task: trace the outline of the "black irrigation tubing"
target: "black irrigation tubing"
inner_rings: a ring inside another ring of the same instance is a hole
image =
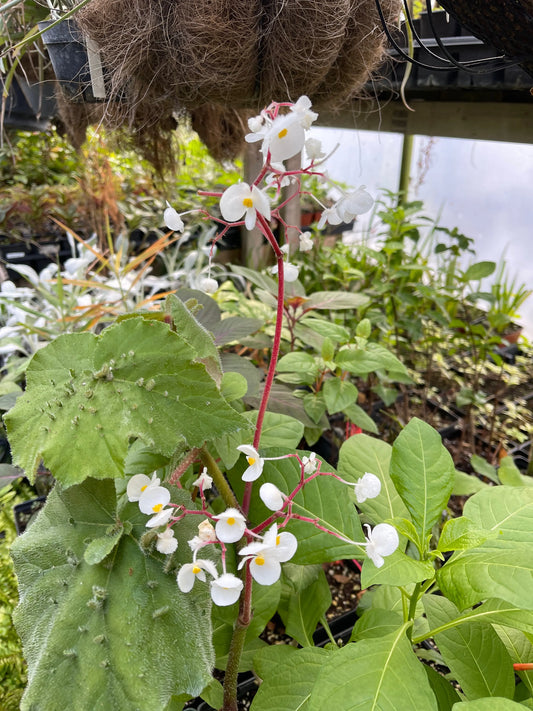
[[[429,11],[429,21],[434,33],[436,42],[446,55],[446,57],[440,57],[431,51],[423,42],[414,28],[412,18],[407,5],[407,0],[403,0],[404,9],[408,23],[421,49],[425,51],[433,57],[443,62],[448,62],[443,66],[438,66],[427,64],[409,56],[393,37],[387,25],[381,5],[379,0],[375,0],[376,6],[383,29],[389,41],[397,53],[408,62],[418,67],[432,71],[448,71],[454,66],[459,69],[474,74],[484,74],[494,72],[497,67],[492,67],[480,70],[474,69],[469,65],[503,59],[503,56],[493,57],[476,60],[462,64],[456,61],[448,51],[435,31],[431,15],[431,8]],[[504,68],[510,66],[515,66],[515,62],[510,63],[506,62],[501,64],[499,68]],[[430,0],[426,0],[427,7],[429,7]]]

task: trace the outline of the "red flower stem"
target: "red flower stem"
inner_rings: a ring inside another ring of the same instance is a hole
[[[263,423],[267,405],[275,374],[280,347],[283,318],[284,292],[284,278],[283,255],[267,222],[261,214],[257,212],[257,217],[261,230],[273,248],[277,260],[278,270],[278,285],[277,304],[276,323],[270,362],[258,413],[253,443],[253,447],[257,449],[259,445]],[[246,482],[242,506],[243,514],[247,516],[250,505],[253,482]]]
[[[533,663],[516,663],[514,664],[513,665],[513,669],[516,671],[528,671],[533,670]]]

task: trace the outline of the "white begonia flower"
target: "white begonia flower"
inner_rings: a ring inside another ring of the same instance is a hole
[[[314,121],[318,118],[318,114],[310,110],[312,105],[311,100],[303,94],[290,109],[297,117],[300,123],[304,129],[309,129]]]
[[[145,490],[152,487],[159,486],[160,480],[154,472],[151,478],[143,474],[138,474],[131,477],[127,485],[127,494],[129,502],[134,502],[138,501]]]
[[[372,473],[366,472],[363,477],[358,479],[354,486],[354,490],[357,502],[362,504],[365,500],[374,498],[378,496],[381,490],[381,482],[379,478]]]
[[[142,513],[149,514],[156,514],[146,523],[146,527],[153,528],[167,524],[171,517],[173,512],[172,508],[165,509],[164,507],[170,502],[170,492],[166,488],[159,486],[148,486],[141,495],[139,501],[139,507]]]
[[[270,217],[270,204],[266,194],[254,185],[251,188],[247,183],[241,182],[232,185],[225,190],[220,200],[220,208],[222,216],[227,222],[238,222],[244,215],[246,229],[251,230],[255,225],[258,212],[269,221]]]
[[[259,496],[267,508],[273,511],[279,511],[283,506],[285,498],[281,491],[273,483],[265,483],[260,487]]]
[[[332,225],[337,225],[341,223],[342,219],[338,213],[335,205],[331,207],[324,209],[317,225],[317,229],[321,229],[325,226],[326,222]]]
[[[307,475],[313,474],[316,470],[318,466],[318,462],[316,459],[316,452],[311,452],[308,458],[307,456],[302,457],[302,461],[304,469],[304,474],[309,474]]]
[[[299,267],[289,262],[284,261],[283,265],[284,273],[284,278],[286,282],[292,282],[297,280],[299,275]],[[271,268],[271,273],[275,276],[278,272],[278,265]]]
[[[196,486],[200,488],[204,491],[211,488],[213,480],[211,476],[207,473],[207,467],[204,467],[199,477],[193,482],[193,486]]]
[[[309,137],[305,142],[305,149],[307,156],[311,161],[320,159],[326,155],[322,150],[322,144],[320,140],[315,138]]]
[[[242,445],[237,447],[238,450],[246,455],[249,466],[243,474],[241,479],[246,482],[250,482],[256,480],[262,473],[264,465],[264,460],[253,446],[249,445]]]
[[[158,539],[156,543],[156,548],[160,553],[167,554],[172,554],[177,549],[178,545],[178,540],[174,536],[174,531],[168,527],[164,532],[156,534]]]
[[[243,588],[243,582],[233,574],[229,573],[225,573],[211,582],[211,597],[214,603],[218,606],[228,606],[234,604],[238,600]]]
[[[182,592],[187,593],[191,591],[197,578],[203,582],[207,581],[206,580],[205,570],[216,579],[219,576],[215,565],[213,562],[206,560],[197,560],[192,563],[183,565],[177,575],[177,583],[179,588]]]
[[[221,514],[213,517],[217,520],[215,528],[216,535],[219,540],[225,543],[233,543],[241,539],[246,529],[246,519],[236,508],[229,508]]]
[[[252,576],[260,585],[271,585],[279,579],[281,572],[281,563],[286,562],[292,558],[297,548],[297,540],[293,534],[287,532],[277,533],[277,524],[274,524],[265,535],[262,542],[254,542],[242,548],[238,553],[244,557],[239,566],[240,570],[247,561],[250,561],[250,572]]]
[[[336,210],[342,221],[347,223],[352,221],[358,215],[364,214],[372,208],[374,201],[372,197],[363,186],[346,193],[335,205]]]
[[[200,282],[200,290],[208,294],[215,293],[218,289],[218,282],[214,278],[208,277],[204,277]]]
[[[298,154],[303,149],[305,141],[305,129],[298,114],[294,113],[278,116],[265,134],[261,150],[266,160],[270,152],[270,162],[278,163],[290,158]]]
[[[369,524],[364,524],[367,531],[366,542],[366,551],[367,555],[378,569],[384,564],[384,557],[390,555],[395,552],[399,544],[399,537],[395,528],[388,524],[382,523],[377,525],[371,530]]]
[[[299,235],[299,250],[303,252],[310,251],[313,247],[313,242],[312,237],[310,232],[305,232]]]
[[[184,228],[184,224],[182,219],[178,212],[166,201],[167,207],[164,212],[163,216],[166,227],[171,230],[178,232],[183,232]]]

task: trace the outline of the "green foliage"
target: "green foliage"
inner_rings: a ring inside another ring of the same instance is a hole
[[[173,575],[163,573],[161,555],[150,551],[141,552],[139,545],[145,530],[145,519],[137,507],[116,494],[114,481],[89,480],[63,491],[58,486],[52,493],[36,522],[12,547],[20,585],[21,603],[16,612],[16,622],[23,641],[31,678],[20,707],[50,709],[58,707],[80,709],[141,708],[146,711],[163,709],[173,693],[199,694],[208,681],[213,658],[210,637],[209,602],[205,595],[187,597],[178,591]],[[180,535],[185,539],[194,535],[195,521],[191,518],[179,523]],[[106,538],[110,543],[95,556],[95,543]],[[175,564],[188,559],[186,549],[176,554]],[[186,503],[183,492],[173,491],[174,500]]]

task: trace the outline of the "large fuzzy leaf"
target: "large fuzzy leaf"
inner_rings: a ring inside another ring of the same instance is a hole
[[[15,461],[31,476],[35,473],[41,459],[60,482],[66,486],[83,481],[87,477],[102,478],[122,476],[130,438],[139,438],[154,450],[169,457],[183,440],[191,447],[240,428],[248,428],[250,424],[227,404],[202,364],[192,362],[196,357],[196,351],[164,323],[134,317],[110,327],[97,337],[87,333],[63,335],[35,354],[27,371],[27,390],[6,418]]]
[[[90,480],[66,490],[55,489],[35,522],[13,546],[13,555],[20,588],[20,603],[16,611],[15,622],[22,639],[28,667],[28,684],[21,707],[22,711],[93,710],[161,711],[173,694],[198,695],[209,681],[213,657],[207,586],[188,595],[179,592],[174,575],[163,573],[164,557],[156,553],[142,553],[138,540],[145,532],[146,518],[135,504],[117,502],[114,482]],[[192,516],[176,525],[176,536],[181,542],[176,555],[176,562],[189,561],[190,555],[186,541],[194,535],[197,523]],[[110,540],[106,556],[95,555],[95,541]],[[185,493],[172,490],[173,500],[185,504]]]

